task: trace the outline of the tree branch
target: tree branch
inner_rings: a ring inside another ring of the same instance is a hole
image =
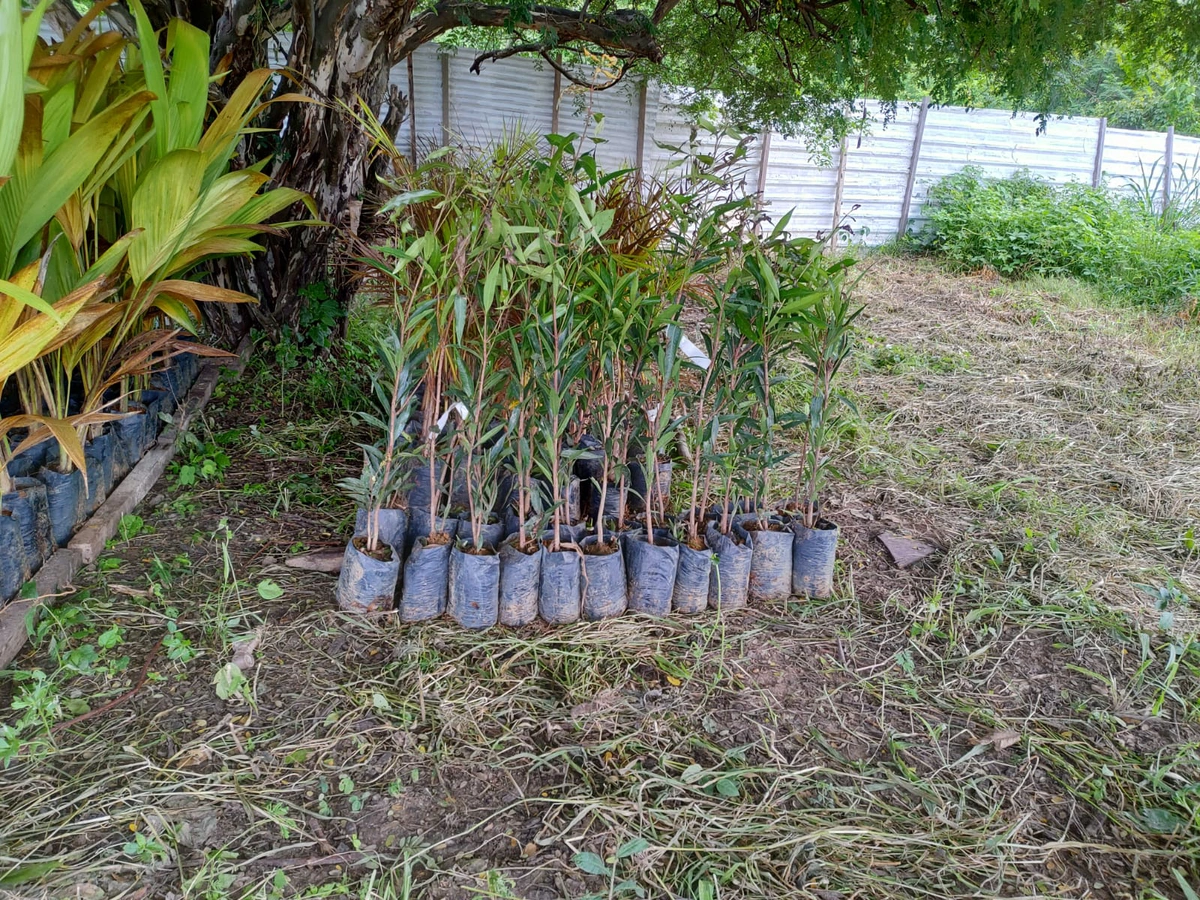
[[[621,9],[602,15],[582,14],[577,10],[538,4],[530,8],[524,21],[513,21],[513,9],[507,5],[494,5],[476,0],[441,0],[435,6],[417,15],[396,31],[391,43],[396,61],[402,59],[424,44],[453,28],[465,26],[486,27],[506,27],[513,30],[552,32],[556,43],[582,42],[631,58],[662,62],[663,51],[653,32],[655,23],[643,14],[633,9]],[[363,29],[364,36],[385,35],[391,28],[396,10],[392,3],[378,3],[367,13]],[[664,16],[679,0],[660,0]]]
[[[581,79],[551,57],[545,50],[540,50],[541,55],[548,63],[565,78],[577,85],[597,92],[606,90],[620,83],[628,72],[632,64],[632,60],[624,62],[619,73],[607,82],[603,84],[597,84]]]

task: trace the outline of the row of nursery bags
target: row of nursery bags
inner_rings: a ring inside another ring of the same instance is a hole
[[[160,412],[170,413],[194,381],[198,371],[198,358],[193,354],[179,354],[169,368],[153,377],[151,389],[141,392],[137,400],[138,413],[109,422],[85,443],[87,479],[76,466],[64,472],[58,464],[58,444],[51,439],[15,455],[7,464],[13,489],[0,496],[0,606],[15,596],[56,548],[66,545],[78,528],[89,518],[150,447],[154,445],[163,423]]]
[[[397,609],[402,622],[424,621],[447,613],[464,628],[481,629],[498,624],[521,627],[540,618],[551,625],[608,618],[630,611],[656,616],[743,607],[749,601],[780,601],[792,596],[827,597],[831,592],[838,533],[837,527],[823,522],[816,528],[753,516],[736,516],[728,536],[708,522],[703,548],[697,549],[657,529],[651,542],[643,531],[623,532],[601,545],[596,534],[585,534],[583,525],[562,526],[558,550],[554,550],[550,531],[520,547],[517,534],[505,538],[503,524],[485,526],[484,551],[475,552],[468,520],[442,519],[431,529],[428,513],[385,508],[379,511],[378,533],[385,553],[371,555],[360,549],[366,518],[360,510],[355,538],[347,544],[337,588],[338,605],[348,611],[373,612]]]

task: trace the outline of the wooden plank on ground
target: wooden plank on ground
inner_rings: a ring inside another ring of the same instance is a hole
[[[75,577],[83,566],[93,563],[116,532],[122,518],[133,511],[147,495],[174,456],[178,437],[185,432],[210,399],[223,368],[239,374],[244,368],[252,345],[247,337],[239,346],[237,359],[215,360],[203,366],[188,394],[176,410],[175,423],[163,431],[156,443],[140,460],[66,546],[55,551],[33,578],[34,596],[9,602],[0,611],[0,669],[6,668],[21,650],[30,630],[36,623],[41,605],[70,591]]]

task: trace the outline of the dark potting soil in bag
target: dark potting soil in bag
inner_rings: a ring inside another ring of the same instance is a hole
[[[580,479],[572,478],[568,485],[565,512],[566,519],[570,524],[582,526],[582,487]]]
[[[542,542],[543,546],[538,604],[541,617],[549,624],[569,624],[579,620],[581,613],[582,591],[582,567],[579,548],[565,526],[560,532],[561,550],[553,551],[551,541],[552,531],[544,532]]]
[[[576,444],[576,449],[584,454],[570,463],[572,477],[568,492],[568,505],[570,521],[575,522],[594,517],[598,509],[599,482],[603,475],[603,462],[604,452],[601,442],[590,434],[582,434]],[[573,504],[577,496],[579,505]]]
[[[518,548],[519,535],[514,534],[502,544],[499,552],[500,570],[498,601],[498,619],[501,624],[511,626],[522,626],[532,623],[537,617],[541,570],[542,548],[536,540],[530,540],[525,548]],[[523,550],[533,550],[527,553]]]
[[[518,535],[520,522],[519,516],[516,513],[510,512],[504,515],[505,533],[509,536]],[[535,533],[527,524],[526,534],[531,536]]]
[[[392,609],[395,601],[395,590],[401,567],[399,551],[392,546],[391,559],[381,560],[363,552],[355,545],[356,538],[347,543],[337,587],[336,595],[339,608],[349,612],[369,613]]]
[[[799,522],[793,524],[795,536],[792,557],[792,590],[794,594],[811,598],[824,599],[832,595],[833,587],[833,578],[839,534],[838,526],[826,520],[822,519],[817,521],[815,528],[808,528]]]
[[[11,516],[0,514],[0,606],[15,596],[24,582],[30,575],[19,526],[16,520]]]
[[[448,610],[451,616],[458,624],[467,629],[480,630],[494,626],[498,620],[500,573],[500,560],[494,551],[475,553],[463,549],[457,543],[450,552],[449,567]]]
[[[51,467],[44,467],[39,472],[37,478],[46,486],[47,508],[53,542],[57,546],[66,546],[77,524],[82,520],[86,497],[83,487],[82,473],[77,468],[65,474]]]
[[[502,521],[489,521],[482,524],[482,534],[480,535],[482,546],[495,550],[500,546],[507,534],[506,524]],[[473,531],[469,515],[464,514],[458,517],[459,521],[455,534],[458,539],[468,544],[477,545]]]
[[[791,595],[792,579],[792,549],[794,538],[792,531],[777,520],[765,517],[747,516],[741,520],[741,526],[749,532],[753,550],[750,572],[748,595],[751,600],[767,602],[786,600]]]
[[[686,614],[698,613],[707,609],[712,566],[712,551],[708,549],[698,550],[684,542],[679,544],[678,564],[672,598],[672,606],[674,611]]]
[[[583,586],[582,599],[582,615],[586,620],[593,621],[622,615],[626,608],[626,582],[624,560],[620,542],[616,535],[611,535],[602,548],[596,535],[591,535],[581,541]]]
[[[162,393],[162,410],[170,414],[177,408],[180,397],[180,386],[178,374],[172,367],[167,369],[152,376],[150,384],[152,389]]]
[[[628,606],[631,611],[655,616],[664,617],[670,615],[679,561],[679,544],[665,532],[655,532],[654,544],[650,543],[644,533],[627,534],[624,544]],[[705,598],[707,595],[707,584],[705,584]]]
[[[406,510],[395,508],[381,508],[376,512],[379,539],[385,541],[402,553],[405,547],[409,528],[409,518]],[[367,514],[365,510],[359,508],[356,512],[354,536],[365,536],[367,532]]]
[[[622,490],[618,484],[610,483],[607,487],[605,493],[603,516],[605,520],[620,520],[622,512],[626,510],[628,495],[628,490]],[[597,509],[592,512],[593,519],[598,509],[599,501],[597,496]]]
[[[13,479],[13,490],[0,498],[0,511],[9,514],[18,524],[27,562],[31,573],[36,571],[52,551],[46,488],[42,482],[31,478]]]
[[[426,537],[436,530],[431,527],[431,520],[428,507],[420,508],[410,507],[409,513],[408,530],[405,551],[406,555],[411,552],[416,540],[421,537]],[[452,538],[456,536],[459,523],[457,518],[438,516],[436,526],[437,532],[446,534]]]
[[[450,550],[453,538],[446,539],[439,543],[429,544],[429,536],[421,536],[416,538],[413,548],[404,565],[399,608],[401,620],[405,622],[423,621],[437,617],[445,611],[447,600]]]
[[[733,610],[743,608],[747,602],[750,569],[752,562],[753,548],[746,533],[736,524],[730,529],[733,536],[722,534],[715,525],[709,527],[705,539],[716,558],[709,584],[709,606],[714,609]]]

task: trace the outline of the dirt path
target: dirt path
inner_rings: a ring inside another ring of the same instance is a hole
[[[510,897],[852,898],[994,896],[1175,897],[1200,887],[1200,703],[1194,597],[1200,586],[1194,535],[1200,516],[1200,345],[1195,328],[1091,306],[1072,284],[1015,285],[946,275],[927,262],[877,260],[863,282],[867,334],[850,387],[864,420],[848,441],[830,507],[848,537],[835,600],[656,623],[630,618],[566,628],[465,634],[441,623],[418,627],[348,619],[332,610],[332,579],[282,567],[297,547],[340,546],[351,514],[334,485],[356,463],[351,418],[335,412],[349,388],[332,373],[253,370],[214,405],[207,446],[186,449],[198,484],[176,469],[73,597],[63,598],[0,689],[2,721],[0,896],[61,898]],[[908,530],[945,548],[923,570],[897,572],[874,537],[883,529]],[[235,643],[254,634],[259,642],[243,684],[222,671]],[[73,725],[63,723],[128,691],[153,652],[148,683],[114,709]]]

